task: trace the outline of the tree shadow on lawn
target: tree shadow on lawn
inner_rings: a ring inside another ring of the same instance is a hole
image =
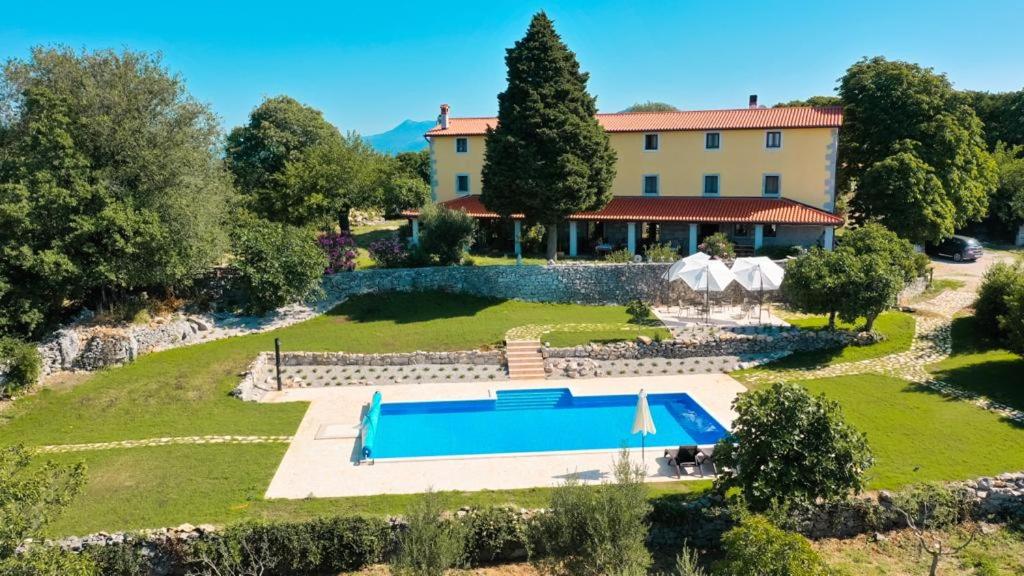
[[[971,399],[959,398],[945,394],[938,390],[923,384],[915,383],[908,383],[907,387],[903,390],[906,392],[921,393],[937,397],[946,402],[953,403],[971,403]],[[1015,428],[1024,430],[1024,422],[1019,421],[1000,415],[1000,421],[1008,424]],[[985,394],[989,399],[1009,405],[1012,405],[991,395]],[[978,408],[984,410],[984,408],[978,406]]]
[[[436,320],[475,316],[485,309],[501,304],[503,300],[482,298],[473,296],[440,292],[388,292],[390,293],[369,294],[352,297],[326,313],[330,317],[342,317],[352,322],[370,322],[389,321],[400,324],[424,322]]]
[[[955,317],[951,329],[953,355],[929,368],[935,379],[1013,407],[1024,411],[1024,358],[1000,348],[1000,343],[982,330],[973,316]]]

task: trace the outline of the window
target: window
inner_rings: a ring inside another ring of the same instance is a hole
[[[776,149],[781,148],[782,144],[782,135],[780,131],[767,131],[766,134],[766,140],[765,147],[771,149]]]
[[[468,138],[456,138],[455,142],[456,144],[456,153],[468,153]]]
[[[703,192],[704,195],[718,195],[720,191],[719,184],[719,175],[715,174],[710,174],[708,175],[704,175]]]
[[[763,196],[779,196],[780,192],[780,176],[776,174],[764,174],[763,189]]]
[[[734,224],[734,230],[733,237],[745,237],[749,236],[749,229],[747,224]]]
[[[465,174],[457,174],[456,177],[456,192],[459,194],[469,194],[470,190],[470,182],[469,175]]]
[[[777,236],[777,224],[764,224],[762,232],[764,237],[769,237],[773,238]]]
[[[657,151],[659,148],[659,134],[644,134],[644,151]]]
[[[721,141],[721,134],[718,132],[708,132],[705,136],[705,148],[708,150],[715,150],[720,149]]]
[[[659,195],[659,176],[655,175],[645,175],[643,178],[643,195]]]

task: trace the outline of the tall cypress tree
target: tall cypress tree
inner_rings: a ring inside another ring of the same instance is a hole
[[[541,12],[534,16],[525,36],[506,52],[508,88],[499,95],[498,125],[487,133],[481,200],[488,208],[504,216],[522,212],[528,221],[541,223],[548,228],[547,258],[555,258],[557,243],[556,224],[571,213],[602,209],[611,198],[610,187],[615,174],[616,155],[610,145],[608,136],[596,120],[596,99],[585,89],[590,74],[580,71],[575,55],[562,41],[545,13]]]

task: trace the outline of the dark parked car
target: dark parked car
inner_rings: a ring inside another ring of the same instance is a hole
[[[959,262],[964,261],[975,261],[983,255],[983,249],[981,244],[976,239],[969,237],[956,235],[936,245],[930,244],[926,245],[926,253],[930,255],[951,258],[955,261]]]

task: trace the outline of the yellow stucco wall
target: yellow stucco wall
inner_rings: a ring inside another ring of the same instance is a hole
[[[613,194],[619,196],[641,196],[644,175],[659,175],[660,196],[701,196],[704,174],[719,174],[720,196],[761,196],[764,174],[781,175],[781,196],[829,211],[833,210],[834,170],[838,129],[817,128],[812,129],[782,129],[782,148],[765,149],[765,130],[721,130],[721,147],[717,150],[704,150],[705,132],[695,131],[661,132],[659,151],[643,150],[644,133],[611,133],[610,140],[618,155],[617,174],[613,184]],[[455,153],[455,136],[433,138],[431,155],[434,160],[436,201],[455,199],[456,174],[469,174],[471,195],[481,193],[480,171],[483,161],[484,136],[469,136],[469,152],[462,154]]]

